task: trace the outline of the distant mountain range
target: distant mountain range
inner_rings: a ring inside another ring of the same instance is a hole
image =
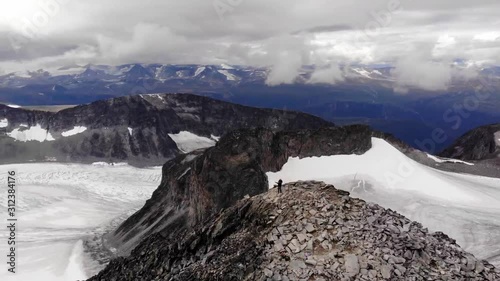
[[[35,71],[18,72],[0,76],[0,87],[5,88],[23,88],[36,85],[51,85],[57,88],[51,88],[52,91],[68,91],[80,87],[89,82],[94,82],[96,87],[103,87],[113,94],[112,90],[120,88],[127,84],[137,86],[142,82],[146,83],[151,82],[157,83],[156,87],[169,86],[188,87],[205,86],[218,87],[254,83],[263,85],[271,69],[258,67],[221,65],[173,65],[151,64],[127,64],[118,66],[101,65],[71,66],[63,67],[55,70],[47,71],[42,69]],[[352,79],[391,80],[390,67],[372,68],[360,66],[358,67],[344,67],[345,77]],[[296,83],[308,83],[312,74],[316,69],[312,67],[303,67]],[[44,88],[40,93],[49,94],[44,92]]]
[[[98,65],[68,66],[49,71],[41,70],[7,74],[0,77],[0,102],[24,106],[31,105],[72,105],[85,104],[99,100],[131,95],[161,93],[193,93],[247,106],[302,111],[341,125],[366,124],[378,130],[393,134],[414,147],[436,153],[447,147],[457,138],[472,129],[484,125],[500,122],[500,94],[500,66],[482,69],[479,78],[466,81],[456,78],[446,91],[428,91],[413,89],[404,94],[395,92],[394,68],[388,65],[372,66],[342,66],[344,80],[333,85],[311,83],[311,77],[317,69],[311,65],[301,68],[300,74],[293,84],[269,86],[265,83],[271,69],[255,67],[231,65],[175,65],[153,64],[127,64],[118,66]],[[444,141],[434,142],[432,146],[426,145],[436,129],[442,130],[447,137]]]
[[[233,92],[234,88],[259,85],[264,86],[271,69],[262,67],[219,65],[175,65],[153,64],[129,64],[117,66],[101,65],[89,65],[82,66],[76,65],[63,67],[49,71],[41,69],[34,71],[15,72],[0,76],[0,101],[22,105],[49,104],[78,104],[91,102],[99,99],[134,94],[168,92],[223,93]],[[392,88],[394,81],[393,72],[394,68],[390,66],[364,66],[342,66],[342,80],[336,84],[343,85],[353,85],[351,84],[378,86]],[[303,66],[294,84],[301,85],[317,85],[317,79],[311,78],[315,72],[321,70],[313,66]],[[500,67],[482,69],[482,74],[500,78]],[[461,81],[457,80],[455,85],[460,85]],[[377,89],[371,89],[373,95]]]

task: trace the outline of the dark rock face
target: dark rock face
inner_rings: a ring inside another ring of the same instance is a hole
[[[267,172],[280,170],[290,157],[307,157],[343,154],[361,154],[371,148],[371,130],[366,126],[349,126],[296,131],[276,132],[269,129],[254,129],[234,131],[224,136],[215,146],[204,151],[180,156],[166,163],[163,167],[163,178],[159,187],[141,210],[125,221],[118,229],[107,238],[110,247],[118,249],[118,255],[126,255],[142,239],[153,233],[160,232],[169,237],[181,229],[189,229],[222,209],[227,208],[246,195],[252,196],[268,191]]]
[[[179,281],[254,280],[499,280],[500,272],[487,262],[479,260],[459,247],[454,240],[441,232],[430,233],[417,222],[413,222],[396,212],[350,197],[348,192],[337,190],[332,186],[319,182],[310,181],[284,184],[284,194],[277,194],[275,189],[263,194],[241,200],[190,230],[173,231],[172,235],[161,233],[153,234],[136,247],[130,257],[114,259],[100,274],[88,279],[92,281],[137,280],[175,280]]]
[[[189,94],[164,94],[162,95],[148,95],[130,96],[100,101],[63,110],[55,113],[11,108],[0,104],[0,120],[7,119],[8,125],[0,136],[0,158],[3,163],[26,161],[43,161],[49,158],[59,161],[81,161],[85,162],[100,161],[126,161],[130,163],[159,164],[180,154],[178,147],[169,135],[187,131],[202,137],[221,136],[235,129],[265,127],[277,131],[326,127],[334,124],[313,116],[296,112],[247,107]],[[16,129],[23,131],[38,125],[45,133],[55,140],[42,142],[36,141],[20,142],[6,135]],[[62,134],[76,127],[86,127],[83,132],[66,137]]]
[[[497,158],[500,152],[500,124],[486,126],[480,127],[469,132],[464,135],[457,140],[451,146],[440,153],[440,156],[468,161],[493,159]]]

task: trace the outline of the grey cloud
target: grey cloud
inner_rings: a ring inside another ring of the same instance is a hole
[[[339,65],[338,65],[333,64],[326,67],[316,69],[313,73],[309,81],[309,83],[317,84],[334,84],[345,80],[343,71],[341,69]]]
[[[410,65],[415,62],[421,80],[433,80],[424,73],[438,62],[447,65],[455,58],[500,64],[500,47],[497,41],[482,42],[474,39],[476,35],[497,30],[500,23],[500,3],[495,0],[468,1],[464,0],[421,1],[399,0],[401,10],[392,14],[388,9],[389,0],[353,0],[348,2],[339,0],[277,0],[273,1],[257,0],[228,1],[222,0],[198,1],[194,0],[174,1],[153,0],[137,1],[126,0],[74,1],[62,5],[60,11],[49,18],[47,26],[39,28],[38,36],[16,52],[10,51],[5,35],[15,30],[24,17],[30,18],[37,9],[32,10],[7,21],[0,18],[0,68],[8,70],[62,66],[66,64],[106,63],[117,64],[137,62],[178,63],[228,63],[271,67],[268,84],[293,83],[303,64],[330,65],[362,63],[391,63],[397,66],[402,85],[420,84],[427,88],[440,88],[444,86],[432,81],[417,83],[409,78]],[[453,37],[456,42],[455,46],[439,45],[438,40],[445,35]],[[214,1],[221,1],[230,7],[221,16],[214,7]],[[375,36],[367,35],[366,26],[374,23],[380,25]],[[448,69],[436,67],[445,82],[448,78]],[[418,54],[418,60],[413,52],[425,43],[427,52]],[[316,79],[323,81],[333,73],[316,73]],[[387,15],[389,20],[380,20]]]

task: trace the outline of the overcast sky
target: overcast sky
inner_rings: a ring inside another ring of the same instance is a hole
[[[51,68],[74,64],[101,63],[105,64],[142,63],[172,63],[269,65],[276,69],[297,70],[299,65],[310,64],[322,65],[391,63],[401,68],[418,63],[424,73],[430,68],[441,67],[459,58],[481,64],[500,64],[500,1],[496,0],[313,0],[143,0],[139,1],[121,0],[18,0],[3,1],[0,6],[0,71],[7,72],[26,69]],[[279,81],[289,77],[277,77]],[[404,71],[399,78],[405,79]]]

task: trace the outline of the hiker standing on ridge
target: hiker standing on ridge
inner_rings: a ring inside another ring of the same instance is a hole
[[[283,182],[280,178],[278,182],[277,181],[278,189],[278,193],[282,193],[282,184]]]

